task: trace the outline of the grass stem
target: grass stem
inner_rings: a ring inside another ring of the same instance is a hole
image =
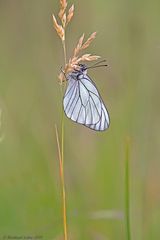
[[[61,166],[60,164],[61,173],[60,171],[61,176],[62,192],[63,209],[63,220],[64,236],[64,240],[66,240],[68,239],[67,222],[67,218],[66,201],[66,196],[65,185],[64,168],[64,112],[62,107],[62,112],[61,129]],[[67,60],[66,51],[65,38],[62,42],[64,54],[64,62],[66,66]],[[64,90],[65,86],[61,86],[61,90],[63,96],[64,93]]]
[[[60,171],[60,175],[62,191],[62,195],[63,213],[63,222],[64,236],[64,240],[68,240],[67,222],[67,218],[66,201],[66,196],[65,185],[64,168],[64,112],[62,107],[61,125],[61,146],[60,143],[59,136],[57,127],[55,124],[55,129],[57,142],[58,152],[59,159]],[[66,58],[66,51],[65,40],[62,41],[62,42],[64,54],[64,58],[65,66],[67,61]],[[64,90],[64,87],[66,86],[61,85],[61,93],[63,99]]]
[[[68,239],[67,234],[67,223],[66,208],[66,200],[65,187],[64,174],[64,170],[62,158],[62,152],[60,148],[60,144],[58,130],[56,124],[55,127],[56,137],[57,143],[58,153],[60,168],[60,176],[62,188],[62,192],[63,208],[63,219],[64,235],[64,240],[67,240]]]
[[[64,55],[64,60],[65,66],[67,63],[67,58],[66,51],[66,47],[65,40],[62,41]]]
[[[131,240],[131,236],[130,221],[130,163],[129,165],[130,161],[130,141],[128,138],[126,142],[125,157],[125,212],[126,228],[126,238],[127,240]]]

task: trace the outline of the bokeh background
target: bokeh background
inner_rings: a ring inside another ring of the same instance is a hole
[[[77,41],[84,31],[88,37],[94,31],[98,32],[97,38],[88,51],[102,56],[109,65],[108,69],[102,69],[90,70],[89,74],[97,85],[110,113],[111,123],[109,131],[98,133],[76,124],[65,118],[65,178],[67,193],[67,202],[68,222],[70,239],[84,239],[107,240],[126,239],[126,233],[124,215],[125,204],[124,193],[124,171],[126,139],[130,138],[131,222],[132,239],[141,240],[160,240],[160,158],[160,100],[159,96],[160,86],[160,27],[159,1],[139,0],[132,1],[120,0],[75,0],[67,2],[75,4],[75,16],[67,31],[67,49],[69,58]],[[0,0],[0,104],[1,114],[0,137],[0,240],[5,236],[39,236],[39,239],[49,240],[54,239],[63,239],[61,190],[59,175],[59,166],[54,126],[55,122],[60,128],[62,99],[57,77],[63,62],[63,54],[60,41],[52,27],[51,13],[58,13],[59,4],[58,0],[36,0],[32,1],[20,0]]]

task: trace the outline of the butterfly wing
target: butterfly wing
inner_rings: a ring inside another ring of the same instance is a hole
[[[96,95],[99,99],[101,103],[100,102],[101,109],[101,113],[100,118],[98,122],[94,124],[93,123],[89,124],[86,124],[86,126],[94,130],[99,131],[103,131],[108,128],[110,123],[109,114],[107,110],[99,93],[94,82],[87,76],[86,76],[80,80],[81,82],[81,83],[85,84],[85,85],[88,89],[89,90],[91,95],[93,94],[97,94]],[[90,87],[91,86],[94,87],[94,90],[96,89],[96,91],[93,91],[92,90]]]
[[[67,117],[76,122],[84,125],[94,130],[101,131],[106,130],[109,126],[109,115],[100,95],[95,85],[91,79],[86,75],[82,74],[79,74],[76,78],[71,75],[70,73],[70,77],[68,79],[68,85],[64,96],[63,103],[65,113]]]

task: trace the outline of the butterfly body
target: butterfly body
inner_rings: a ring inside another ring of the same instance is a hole
[[[87,74],[87,66],[83,64],[81,64],[79,69],[74,71],[70,73],[66,76],[68,84],[67,87],[64,97],[63,102],[64,111],[67,117],[76,122],[96,131],[102,131],[106,130],[109,126],[109,115],[101,97],[94,83]]]

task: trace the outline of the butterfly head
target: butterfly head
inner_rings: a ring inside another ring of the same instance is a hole
[[[83,64],[79,64],[78,66],[79,68],[77,71],[83,74],[87,74],[87,65]]]
[[[87,65],[83,64],[77,64],[76,68],[71,72],[66,75],[66,79],[68,80],[73,79],[77,80],[77,76],[81,76],[79,75],[83,76],[87,74],[87,68],[88,70]]]

